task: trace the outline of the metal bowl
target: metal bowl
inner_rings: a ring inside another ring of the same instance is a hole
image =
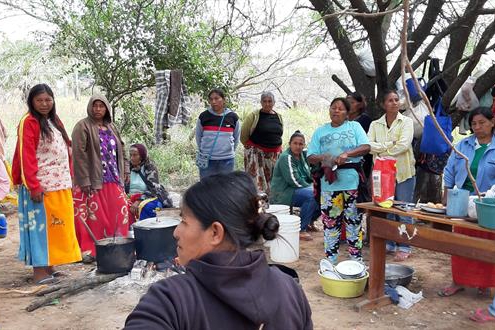
[[[388,263],[385,266],[385,282],[391,286],[394,287],[398,285],[404,286],[404,287],[411,283],[412,277],[414,273],[414,269],[412,267],[400,264]]]

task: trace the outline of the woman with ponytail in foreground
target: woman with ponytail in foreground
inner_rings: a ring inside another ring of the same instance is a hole
[[[262,250],[249,251],[245,249],[262,237],[269,241],[275,238],[279,227],[278,220],[272,214],[259,213],[259,201],[256,188],[251,177],[242,171],[205,177],[188,189],[183,196],[181,211],[182,220],[175,230],[174,235],[177,240],[177,250],[179,263],[187,268],[186,274],[174,276],[160,281],[153,285],[126,320],[126,329],[312,329],[311,312],[309,304],[300,286],[289,276],[283,273],[277,267],[269,267]]]

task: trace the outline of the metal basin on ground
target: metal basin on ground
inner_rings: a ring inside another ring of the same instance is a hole
[[[398,285],[405,286],[409,285],[412,279],[414,273],[414,269],[412,267],[400,264],[390,263],[385,264],[385,282],[391,286],[394,287]]]

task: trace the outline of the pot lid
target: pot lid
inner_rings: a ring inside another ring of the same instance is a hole
[[[121,245],[129,243],[131,243],[135,240],[131,238],[119,237],[112,238],[114,237],[110,237],[108,238],[104,238],[97,241],[96,245],[100,246],[113,245]]]
[[[164,228],[176,226],[181,222],[178,218],[166,217],[154,217],[152,218],[144,219],[137,222],[133,224],[133,227],[138,228],[144,228],[148,229],[155,228]]]

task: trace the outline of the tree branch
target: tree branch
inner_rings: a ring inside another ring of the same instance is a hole
[[[470,0],[461,19],[463,21],[462,25],[459,25],[455,32],[455,37],[451,38],[450,39],[449,47],[444,62],[444,66],[449,67],[451,66],[463,57],[464,51],[472,31],[477,19],[476,13],[481,9],[486,2],[486,0]],[[448,85],[451,85],[456,78],[460,67],[457,66],[447,74],[444,78]]]
[[[329,14],[322,16],[323,21],[324,20],[335,17],[346,15],[352,16],[358,18],[379,18],[399,11],[403,8],[402,5],[393,9],[381,12],[368,12],[364,13],[355,11],[358,9],[345,9],[341,11],[330,14]]]
[[[495,64],[493,64],[488,70],[477,79],[475,85],[473,89],[475,93],[480,99],[483,94],[484,94],[490,89],[494,87],[495,83]]]
[[[455,95],[462,85],[472,72],[475,68],[486,49],[488,44],[491,40],[495,34],[495,19],[484,31],[470,58],[467,63],[459,74],[450,85],[448,89],[444,95],[442,101],[445,107],[448,108]]]
[[[429,1],[423,17],[417,28],[413,32],[409,37],[407,45],[407,54],[411,60],[429,35],[429,33],[433,27],[442,8],[445,0],[437,0],[435,1]],[[396,61],[389,74],[389,80],[394,82],[398,79],[400,75],[401,60],[399,57]]]
[[[337,17],[330,17],[324,20],[325,25],[334,42],[345,65],[349,70],[349,74],[355,88],[369,98],[374,98],[374,87],[370,80],[366,75],[350,42],[350,40]],[[335,12],[333,5],[330,0],[309,0],[318,11],[320,15],[324,16]]]

